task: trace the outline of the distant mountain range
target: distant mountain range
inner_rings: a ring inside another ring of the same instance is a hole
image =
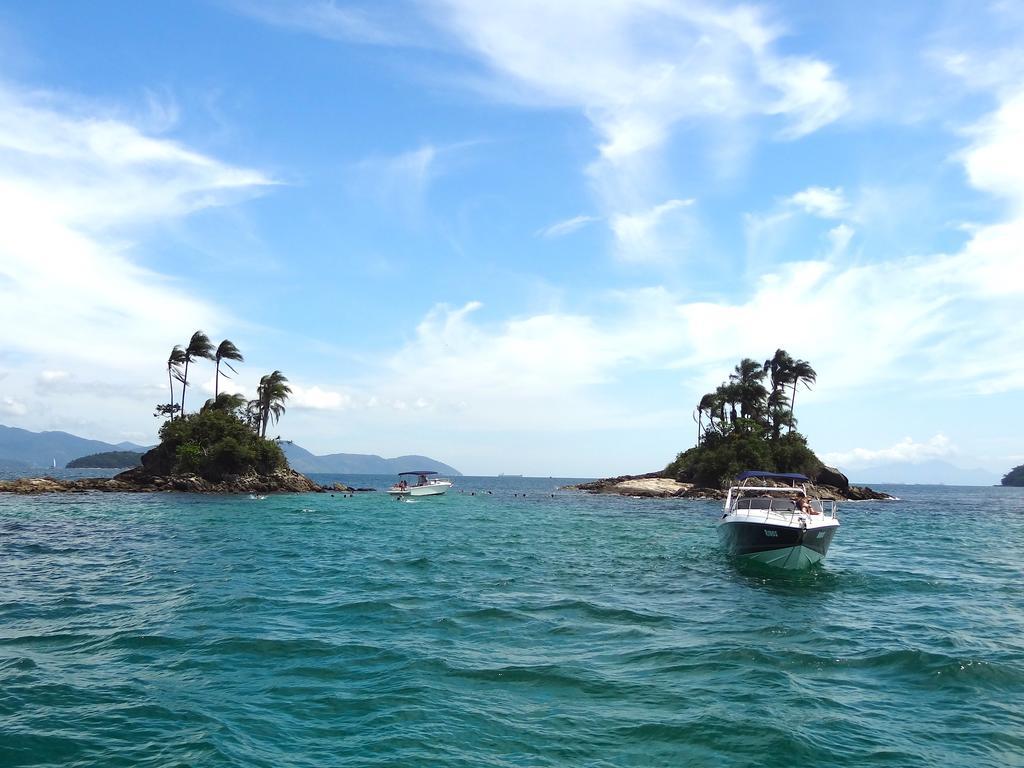
[[[933,460],[918,463],[902,462],[882,464],[845,472],[853,484],[933,484],[956,485],[976,485],[989,486],[999,484],[1002,475],[983,469],[965,469],[941,460]]]
[[[407,455],[394,458],[385,458],[375,455],[341,453],[324,455],[316,455],[292,443],[281,443],[291,468],[303,473],[356,474],[394,474],[407,471],[427,470],[455,476],[462,475],[455,468],[438,461],[421,455]]]
[[[115,444],[82,438],[62,431],[36,432],[0,425],[0,470],[17,471],[51,467],[55,459],[58,467],[64,467],[67,463],[87,455],[115,451],[146,452],[148,447],[126,442]],[[281,443],[291,467],[302,473],[355,474],[396,474],[403,471],[429,470],[457,476],[462,473],[443,463],[423,456],[411,455],[388,459],[373,455],[340,453],[318,456],[293,443]]]
[[[127,451],[146,452],[147,447],[128,442],[114,444],[82,438],[62,431],[51,431],[38,433],[16,428],[0,425],[0,462],[11,463],[8,469],[26,469],[52,466],[55,459],[57,467],[63,467],[72,460],[90,454],[112,451]]]

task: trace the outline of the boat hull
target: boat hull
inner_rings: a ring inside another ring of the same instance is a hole
[[[718,531],[723,544],[728,553],[744,560],[787,570],[798,570],[806,568],[824,559],[839,523],[825,520],[820,524],[805,527],[768,522],[725,517],[719,522]]]
[[[443,482],[439,482],[421,486],[409,486],[403,489],[392,488],[387,491],[390,495],[398,497],[416,497],[440,495],[445,494],[452,484]]]

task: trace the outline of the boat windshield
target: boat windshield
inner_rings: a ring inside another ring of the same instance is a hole
[[[738,499],[736,505],[736,509],[743,510],[760,510],[782,512],[791,512],[795,510],[795,504],[793,500],[788,498],[775,498],[764,496],[760,497],[751,497]]]

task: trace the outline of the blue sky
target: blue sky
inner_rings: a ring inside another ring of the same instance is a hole
[[[1024,84],[1024,13],[1016,3],[701,3],[666,0],[348,3],[317,0],[0,3],[0,323],[0,422],[30,429],[61,429],[109,441],[155,439],[152,403],[166,402],[166,354],[198,328],[236,342],[247,358],[231,388],[250,394],[261,374],[281,368],[296,388],[279,432],[314,452],[425,453],[469,472],[600,476],[657,469],[694,441],[693,405],[746,355],[763,361],[780,346],[817,368],[818,386],[798,395],[797,416],[814,449],[849,471],[878,462],[937,459],[1002,472],[1023,461],[1024,315]],[[213,389],[208,365],[193,378],[192,404]]]

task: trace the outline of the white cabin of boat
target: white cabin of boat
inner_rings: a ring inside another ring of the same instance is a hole
[[[387,492],[391,495],[399,497],[408,496],[424,496],[444,494],[453,484],[450,479],[436,477],[437,471],[407,471],[399,473],[400,480],[389,488]],[[415,481],[410,483],[405,477],[416,477]]]

